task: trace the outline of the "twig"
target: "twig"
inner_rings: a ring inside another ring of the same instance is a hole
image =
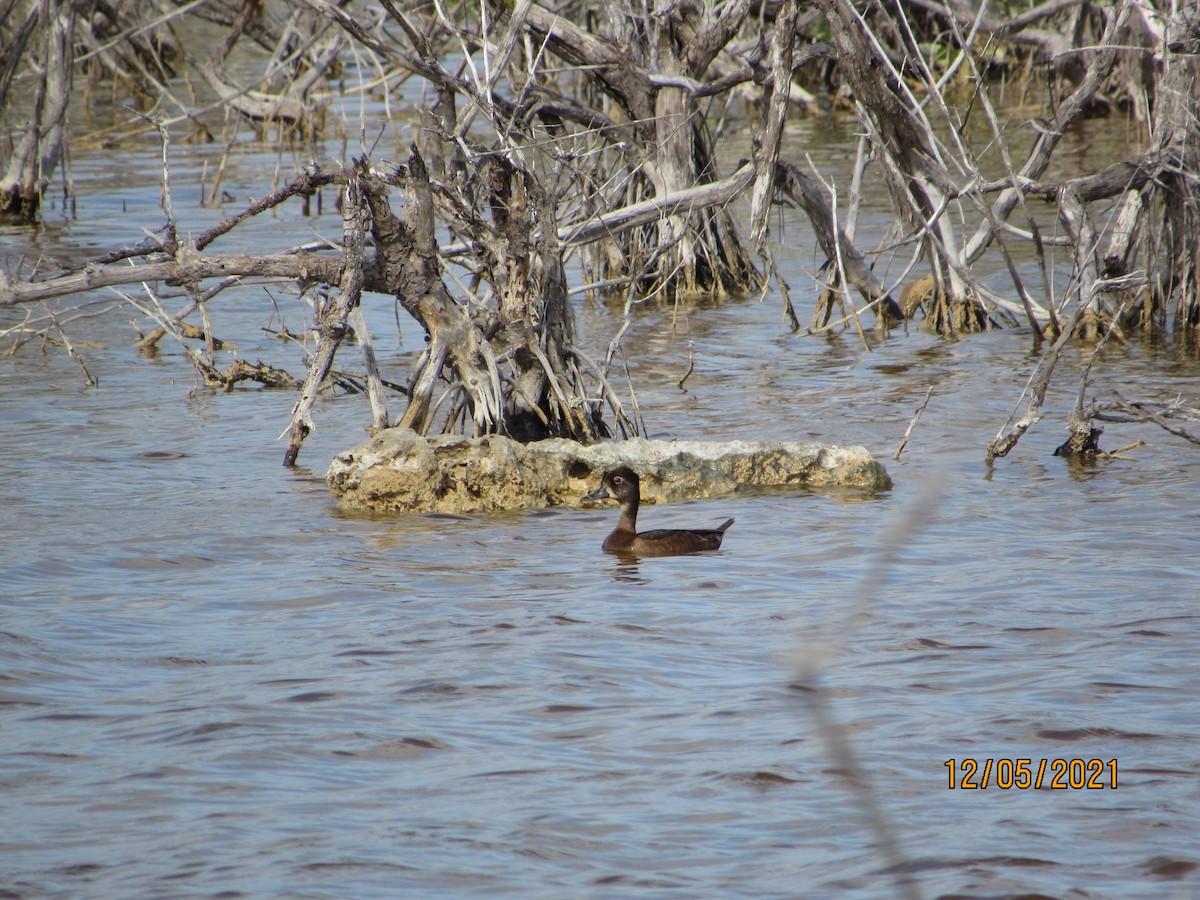
[[[1097,457],[1105,459],[1130,459],[1122,455],[1127,451],[1143,446],[1146,442],[1140,439],[1111,451],[1101,451],[1096,454]]]
[[[63,343],[69,354],[79,367],[88,386],[92,387],[96,387],[98,383],[93,379],[84,362],[82,357],[78,352],[61,326],[55,318],[55,326]]]
[[[1152,422],[1170,433],[1196,444],[1200,444],[1200,438],[1180,427],[1172,424],[1163,415],[1144,408],[1144,405],[1128,401],[1118,393],[1114,391],[1115,403],[1116,407],[1134,416],[1139,420]]]
[[[692,342],[689,340],[688,351],[688,358],[689,364],[687,370],[677,383],[680,390],[686,393],[685,383],[694,371],[694,356]]]
[[[931,397],[933,389],[931,384],[927,389],[925,396],[921,404],[915,413],[908,426],[901,442],[894,454],[892,458],[898,460],[906,446],[912,433],[927,405]]]
[[[828,288],[844,296],[846,304],[849,308],[856,332],[865,350],[870,353],[872,349],[866,338],[860,318],[856,314],[853,300],[850,296],[846,265],[840,241],[834,241],[835,250],[834,259],[837,275],[837,286],[827,284]],[[821,177],[819,172],[814,168],[814,172],[830,195],[830,225],[835,234],[839,233],[838,212],[838,194],[835,186]],[[813,165],[810,157],[809,164]]]

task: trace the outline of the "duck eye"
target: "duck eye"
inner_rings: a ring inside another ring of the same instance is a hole
[[[621,476],[616,476],[612,479],[614,484],[623,484],[625,479]]]

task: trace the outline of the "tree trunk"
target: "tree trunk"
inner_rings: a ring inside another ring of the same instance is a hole
[[[29,47],[29,68],[35,73],[34,94],[28,121],[0,180],[0,217],[25,222],[37,221],[45,193],[65,151],[66,135],[65,117],[70,97],[74,62],[73,33],[74,15],[68,2],[60,4],[58,0],[40,0],[36,9],[19,31],[17,43],[5,51],[5,66],[15,66],[16,59]],[[11,107],[11,98],[7,95],[12,83],[6,76],[0,96],[0,111]]]
[[[1164,169],[1154,184],[1153,219],[1142,232],[1148,245],[1147,257],[1156,304],[1166,305],[1172,295],[1178,298],[1177,324],[1189,328],[1200,327],[1200,185],[1196,179],[1200,168],[1200,123],[1198,119],[1197,91],[1200,72],[1200,24],[1197,9],[1193,3],[1190,22],[1176,17],[1167,18],[1161,51],[1164,69],[1155,94],[1154,136],[1156,148],[1169,150],[1176,160],[1175,164]]]

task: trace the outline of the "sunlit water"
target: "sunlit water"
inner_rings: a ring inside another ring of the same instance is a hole
[[[895,896],[905,876],[915,894],[1188,897],[1199,891],[1198,713],[1200,460],[1194,447],[1151,426],[1109,426],[1105,448],[1146,439],[1128,458],[1078,468],[1052,456],[1089,351],[1068,353],[1047,402],[1048,417],[989,475],[983,451],[1013,408],[1036,359],[1020,329],[952,340],[899,331],[869,352],[852,333],[826,339],[792,336],[773,297],[696,310],[640,309],[624,345],[652,437],[814,439],[869,447],[896,481],[891,492],[766,492],[643,510],[646,526],[737,521],[718,554],[624,564],[599,552],[612,509],[559,509],[506,516],[355,518],[337,512],[321,479],[331,455],[360,441],[369,411],[357,396],[322,401],[297,472],[279,465],[293,395],[283,392],[192,393],[197,381],[178,348],[165,342],[155,360],[135,355],[129,309],[67,327],[99,385],[91,389],[61,347],[30,347],[0,362],[0,897],[292,896],[704,897]],[[129,159],[75,159],[81,220],[39,233],[4,231],[4,252],[75,257],[140,238],[139,226],[160,221],[152,166]],[[1168,349],[1139,344],[1105,349],[1092,392],[1151,398],[1200,396],[1200,365]],[[1099,788],[979,790],[949,789],[947,760],[1103,760]],[[259,331],[272,317],[268,295],[254,287],[213,304],[213,318],[243,355],[302,371],[299,354]],[[397,341],[389,303],[375,297],[369,313],[388,375],[401,382],[421,337],[411,322]],[[778,251],[804,319],[813,302],[804,273],[818,265],[805,224],[792,218]],[[585,345],[599,356],[619,326],[620,308],[579,302]],[[318,224],[282,216],[238,238],[278,248],[282,228],[304,241]],[[244,194],[265,194],[267,154],[230,170]],[[177,195],[176,210],[197,232],[223,215]],[[935,392],[900,461],[890,459],[929,386]],[[277,293],[287,324],[302,331],[307,313]],[[199,157],[186,156],[177,177],[197,177]]]

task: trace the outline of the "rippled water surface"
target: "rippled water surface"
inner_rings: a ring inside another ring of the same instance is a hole
[[[321,479],[331,455],[360,441],[368,412],[362,398],[325,399],[297,472],[280,467],[291,393],[197,391],[191,368],[174,345],[152,360],[135,355],[129,309],[68,327],[99,387],[89,388],[61,347],[29,347],[0,361],[0,897],[349,896],[690,897],[896,896],[905,878],[913,894],[1194,897],[1200,889],[1198,525],[1197,449],[1150,426],[1109,426],[1104,447],[1147,440],[1125,458],[1078,468],[1052,456],[1089,351],[1067,354],[1047,402],[1048,417],[989,475],[982,453],[1016,403],[1035,358],[1021,329],[952,340],[899,331],[869,351],[851,334],[825,339],[792,336],[774,296],[704,309],[639,309],[625,345],[651,437],[811,439],[868,446],[896,481],[890,492],[766,492],[643,510],[653,525],[736,522],[718,554],[622,564],[598,551],[613,511],[564,509],[495,516],[355,518],[337,512]],[[81,256],[158,221],[156,187],[117,171],[124,162],[75,159],[81,221],[35,233],[4,231],[4,252]],[[1093,389],[1149,398],[1200,396],[1200,365],[1169,348],[1139,343],[1105,349]],[[1050,790],[1051,762],[1042,789],[949,789],[964,760],[1103,760],[1098,787]],[[241,354],[301,371],[298,353],[261,333],[272,312],[263,290],[249,287],[211,310]],[[809,231],[795,220],[777,237],[802,318],[811,312]],[[420,336],[410,323],[399,341],[386,302],[369,311],[388,375],[402,382]],[[586,347],[600,355],[620,323],[620,309],[579,301]],[[266,193],[251,156],[230,170],[246,194]],[[935,393],[901,460],[890,459],[929,386]],[[175,200],[196,231],[220,216]],[[307,318],[285,295],[279,305],[294,332]],[[200,157],[187,157],[178,178],[199,171]],[[285,217],[270,227],[310,231]],[[2,328],[22,313],[1,309]]]

